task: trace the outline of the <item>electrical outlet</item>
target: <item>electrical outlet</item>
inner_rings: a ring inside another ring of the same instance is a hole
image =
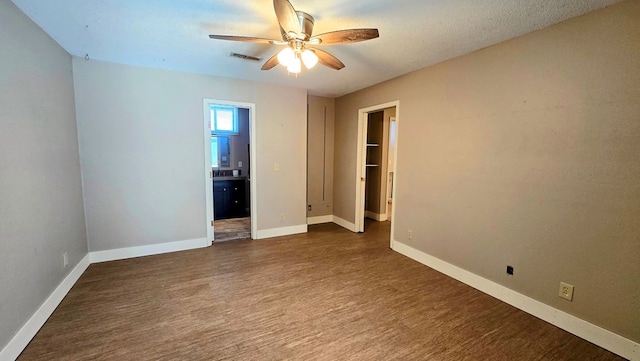
[[[560,285],[559,293],[559,297],[560,297],[569,301],[572,301],[574,290],[574,286],[563,282],[561,282]]]
[[[413,232],[412,230],[408,230],[407,237],[410,240],[414,239],[413,238]]]
[[[242,168],[243,164],[243,162],[242,161],[238,161],[238,168]]]
[[[285,221],[285,214],[280,214],[280,221]]]
[[[63,255],[63,266],[66,268],[68,265],[68,254],[66,251]]]
[[[513,275],[514,273],[514,269],[513,267],[508,265],[506,268],[506,273],[510,275]]]
[[[280,166],[279,163],[275,163],[274,166],[274,171],[278,172],[280,170]]]

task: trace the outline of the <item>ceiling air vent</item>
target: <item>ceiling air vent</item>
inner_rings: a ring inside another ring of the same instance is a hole
[[[257,62],[261,60],[260,58],[243,54],[233,52],[229,54],[231,55],[229,56],[238,58]]]

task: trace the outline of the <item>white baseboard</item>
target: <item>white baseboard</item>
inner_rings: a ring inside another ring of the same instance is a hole
[[[15,360],[20,354],[44,324],[73,286],[90,264],[90,258],[88,253],[73,269],[56,288],[32,316],[0,352],[0,360]]]
[[[341,218],[334,215],[333,218],[333,222],[340,226],[349,230],[353,232],[357,232],[355,224],[347,221]]]
[[[257,230],[257,239],[271,238],[274,237],[283,236],[302,233],[306,233],[308,229],[307,228],[307,224],[300,225],[284,227],[262,230]]]
[[[333,216],[331,215],[323,215],[325,216],[321,216],[309,217],[307,219],[307,224],[310,225],[326,223],[330,223],[333,222]]]
[[[502,301],[584,339],[632,361],[640,361],[640,344],[607,330],[543,303],[521,294],[501,285],[434,257],[397,241],[391,241],[393,250],[404,255]]]
[[[194,239],[141,246],[130,247],[100,251],[89,252],[91,263],[96,263],[117,260],[174,252],[207,247],[211,245],[210,241],[207,241],[207,238]]]
[[[377,221],[386,221],[387,219],[387,215],[385,214],[380,214],[369,211],[365,211],[365,217],[376,220]]]

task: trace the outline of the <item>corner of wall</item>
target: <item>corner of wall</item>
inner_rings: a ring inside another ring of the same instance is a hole
[[[33,338],[62,301],[90,264],[90,257],[88,253],[62,281],[11,340],[0,352],[0,360],[9,360],[16,359]]]

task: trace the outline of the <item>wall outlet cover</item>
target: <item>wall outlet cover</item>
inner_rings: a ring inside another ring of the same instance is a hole
[[[560,285],[559,293],[559,297],[560,297],[569,301],[572,301],[574,290],[574,286],[563,282],[561,282]]]

